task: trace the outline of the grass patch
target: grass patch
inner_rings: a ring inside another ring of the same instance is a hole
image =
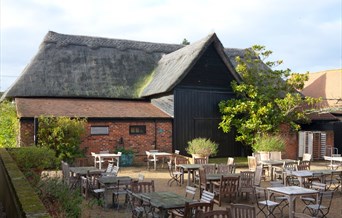
[[[221,157],[219,158],[209,158],[209,163],[222,164],[226,164],[227,162],[228,157]],[[247,157],[234,157],[234,159],[235,163],[239,165],[243,165],[248,164],[247,161]]]

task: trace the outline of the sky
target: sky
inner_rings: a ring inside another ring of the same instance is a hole
[[[262,45],[273,52],[269,60],[283,60],[283,64],[277,68],[291,70],[298,73],[313,72],[342,68],[342,0],[230,0],[82,0],[0,0],[0,91],[4,91],[15,81],[38,51],[40,45],[48,30],[63,34],[94,36],[111,38],[163,43],[180,44],[185,37],[190,43],[199,40],[215,32],[225,48],[247,48],[257,44]]]

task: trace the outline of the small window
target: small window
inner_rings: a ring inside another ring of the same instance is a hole
[[[95,127],[91,127],[91,135],[108,135],[109,133],[109,127],[107,126],[97,126]]]
[[[130,134],[146,134],[146,126],[144,125],[140,125],[142,126],[130,126]]]

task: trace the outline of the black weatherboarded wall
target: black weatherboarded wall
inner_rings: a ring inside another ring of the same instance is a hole
[[[223,133],[221,129],[217,129],[220,121],[221,114],[219,112],[218,103],[222,100],[230,99],[235,97],[230,85],[231,82],[234,78],[218,54],[215,47],[211,44],[192,69],[174,90],[174,141],[175,148],[185,154],[185,148],[189,140],[198,137],[203,137],[210,138],[219,144],[219,151],[218,156],[241,156],[241,144],[234,141],[235,135],[233,132],[227,133]]]

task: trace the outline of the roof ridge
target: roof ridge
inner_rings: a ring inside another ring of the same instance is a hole
[[[171,52],[184,46],[185,45],[177,44],[158,43],[152,42],[147,42],[130,40],[122,39],[116,39],[101,37],[97,37],[78,35],[74,35],[62,34],[51,31],[49,31],[44,38],[43,43],[56,43],[58,47],[64,47],[69,45],[73,45],[86,46],[93,49],[97,49],[101,47],[106,47],[115,48],[121,50],[135,49],[136,50],[144,50],[148,52],[158,52],[160,51],[165,52],[165,49],[167,49]]]

